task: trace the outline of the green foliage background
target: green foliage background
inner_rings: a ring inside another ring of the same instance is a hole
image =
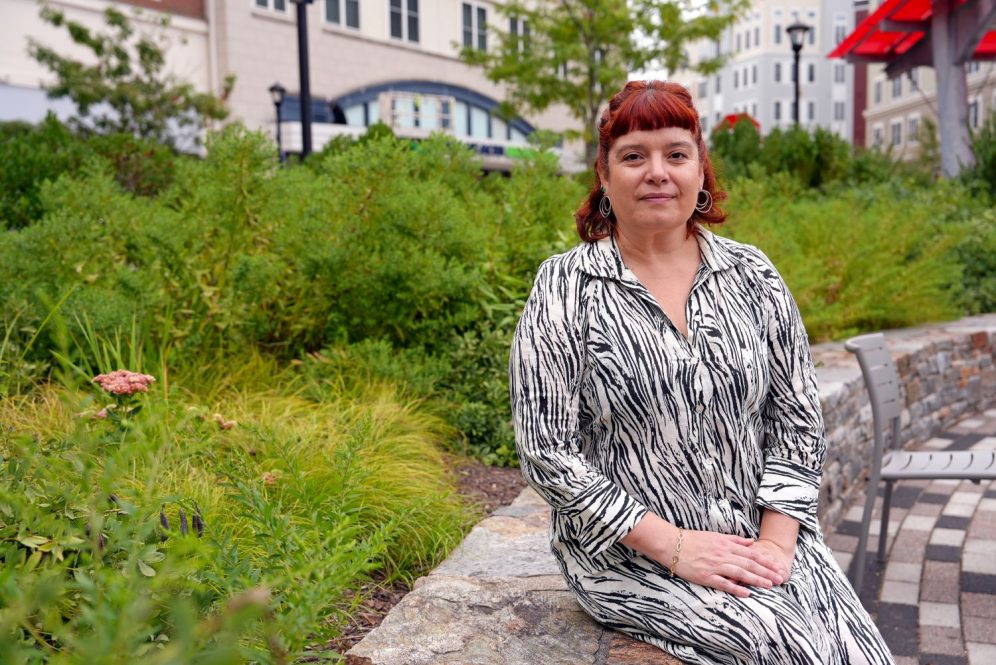
[[[212,136],[201,160],[118,135],[81,140],[50,119],[38,127],[0,126],[0,359],[0,649],[20,662],[85,662],[94,654],[118,653],[147,662],[289,662],[337,635],[370,580],[411,579],[441,559],[475,517],[455,499],[445,454],[470,453],[492,464],[515,464],[507,401],[507,347],[536,268],[544,258],[576,244],[571,213],[585,193],[584,179],[558,176],[555,157],[538,152],[508,175],[484,175],[466,147],[441,136],[414,145],[380,129],[358,142],[339,140],[297,167],[281,167],[267,138],[235,126]],[[779,267],[797,298],[813,342],[996,309],[996,234],[985,161],[963,180],[933,183],[931,175],[872,154],[853,156],[828,135],[787,132],[760,143],[741,133],[713,147],[727,177],[729,222],[717,232],[760,246]],[[151,373],[159,379],[152,392],[103,421],[91,417],[106,402],[87,381],[94,373],[122,367]],[[201,511],[208,525],[204,539],[177,533],[178,510]],[[161,508],[172,522],[168,532],[157,525]]]

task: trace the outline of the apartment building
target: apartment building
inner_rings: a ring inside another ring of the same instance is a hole
[[[921,133],[928,118],[937,127],[937,102],[936,81],[933,68],[925,67],[913,68],[907,76],[887,79],[883,65],[869,65],[868,106],[864,112],[869,146],[886,151],[900,159],[915,159],[920,155],[923,137]],[[996,113],[996,62],[971,61],[965,65],[968,95],[968,126],[975,131],[991,113]]]
[[[435,131],[446,131],[474,147],[491,168],[506,168],[517,148],[526,144],[528,135],[539,128],[561,131],[575,124],[564,108],[553,108],[536,116],[505,121],[494,112],[505,91],[487,80],[480,69],[467,66],[458,59],[460,47],[488,48],[487,26],[509,20],[499,16],[491,0],[317,0],[307,6],[314,146],[316,150],[337,133],[360,134],[371,124],[382,120],[401,135],[419,138]],[[174,14],[171,30],[186,43],[170,51],[170,68],[200,88],[218,92],[226,75],[235,75],[236,83],[228,102],[232,118],[275,134],[276,112],[269,88],[279,82],[288,92],[280,108],[281,134],[284,150],[296,152],[301,145],[296,4],[291,0],[122,0],[118,5],[151,6]],[[69,48],[68,38],[41,23],[35,0],[4,0],[15,7],[18,26],[0,28],[0,92],[0,105],[6,118],[17,114],[17,98],[42,95],[38,89],[46,74],[27,57],[25,35]],[[49,0],[73,18],[96,25],[100,23],[100,13],[109,3],[104,0]],[[565,168],[577,168],[575,145],[561,151]],[[504,29],[523,33],[529,28],[513,19]]]
[[[693,64],[721,53],[729,59],[718,73],[706,77],[686,69],[675,76],[692,91],[705,131],[711,130],[729,113],[747,113],[759,122],[763,135],[775,128],[789,128],[793,123],[794,89],[794,54],[786,27],[798,21],[810,26],[800,53],[800,125],[806,128],[821,126],[849,141],[853,140],[854,66],[840,61],[827,60],[826,54],[854,28],[854,13],[850,0],[805,0],[788,4],[775,0],[757,0],[743,18],[725,32],[718,41],[702,41],[692,47],[689,55]]]
[[[71,42],[64,28],[56,28],[42,21],[39,15],[40,5],[37,0],[3,0],[3,20],[0,24],[0,120],[40,121],[50,109],[64,118],[71,114],[72,106],[67,100],[48,100],[42,86],[53,81],[50,73],[28,55],[28,39],[32,38],[69,56],[84,58],[90,53]],[[171,42],[167,70],[202,90],[220,90],[220,81],[212,64],[209,43],[209,27],[204,16],[204,0],[132,0],[127,3],[115,3],[125,9],[141,9],[142,13],[135,16],[133,23],[138,32],[155,30],[152,20],[158,11],[170,12],[172,19],[166,34]],[[58,0],[49,2],[50,6],[63,12],[67,19],[95,28],[103,26],[101,12],[111,3],[92,0]]]

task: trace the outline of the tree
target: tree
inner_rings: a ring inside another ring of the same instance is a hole
[[[192,85],[164,72],[166,54],[171,42],[165,30],[169,24],[169,17],[154,19],[157,30],[154,34],[138,34],[125,14],[110,6],[104,12],[106,31],[97,32],[75,21],[67,20],[61,11],[43,5],[40,16],[43,20],[56,27],[65,27],[73,41],[92,52],[91,64],[68,58],[33,39],[29,39],[29,54],[56,76],[56,82],[46,87],[49,98],[67,97],[75,103],[77,116],[71,122],[76,130],[101,134],[126,133],[175,146],[179,137],[190,131],[189,139],[198,143],[201,131],[210,121],[224,119],[228,114],[224,101],[234,84],[234,77],[226,77],[222,97],[196,91]]]
[[[723,57],[716,56],[693,63],[688,56],[687,47],[697,40],[716,40],[747,6],[745,0],[712,0],[706,5],[690,0],[543,0],[534,3],[527,0],[511,0],[498,5],[498,12],[507,19],[510,30],[490,29],[498,44],[486,50],[465,46],[460,53],[464,61],[483,68],[491,81],[508,85],[508,95],[501,108],[503,115],[511,116],[522,111],[542,111],[556,103],[564,104],[583,129],[567,131],[568,137],[584,139],[586,163],[593,164],[597,150],[595,127],[602,104],[628,80],[630,72],[661,68],[673,72],[685,67],[712,74],[722,65]]]

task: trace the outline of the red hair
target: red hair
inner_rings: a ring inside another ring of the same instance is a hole
[[[689,130],[695,140],[704,175],[703,189],[711,193],[713,206],[706,214],[695,211],[688,221],[689,233],[698,223],[719,224],[727,217],[718,204],[726,198],[726,193],[719,189],[702,134],[698,114],[687,89],[677,83],[653,80],[649,81],[631,81],[612,97],[598,124],[599,141],[595,167],[595,179],[591,191],[575,214],[577,230],[583,241],[590,242],[612,235],[616,221],[614,211],[606,219],[599,211],[599,204],[603,196],[600,172],[608,172],[608,153],[618,138],[633,131],[650,130],[673,127]]]

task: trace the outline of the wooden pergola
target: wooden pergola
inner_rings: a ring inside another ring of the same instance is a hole
[[[996,0],[886,0],[827,56],[855,63],[886,63],[885,72],[890,79],[900,76],[916,67],[933,67],[936,72],[938,115],[943,173],[948,176],[956,175],[963,167],[975,164],[968,129],[967,85],[964,64],[972,60],[996,60]]]

